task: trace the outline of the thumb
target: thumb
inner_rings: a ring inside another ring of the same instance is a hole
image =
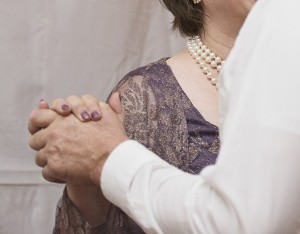
[[[116,92],[112,94],[108,102],[108,103],[112,109],[118,116],[119,120],[123,123],[124,123],[125,114],[124,111],[120,98],[120,93]]]

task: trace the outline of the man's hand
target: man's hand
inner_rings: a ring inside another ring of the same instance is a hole
[[[122,124],[117,114],[112,110],[108,104],[99,102],[99,106],[101,111],[101,120],[82,123],[72,115],[66,117],[60,116],[50,109],[43,109],[34,111],[31,116],[28,127],[32,135],[29,143],[32,148],[37,151],[36,162],[38,166],[43,167],[43,175],[46,180],[53,181],[63,181],[67,183],[82,185],[93,184],[100,185],[100,178],[104,162],[115,147],[122,142],[128,139]],[[116,103],[119,102],[115,98]]]

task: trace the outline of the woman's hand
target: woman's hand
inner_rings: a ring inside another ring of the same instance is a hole
[[[58,99],[54,100],[50,106],[50,108],[59,114],[64,116],[68,115],[72,113],[81,121],[86,122],[92,120],[96,121],[100,119],[101,117],[100,111],[99,102],[97,98],[91,95],[85,95],[81,96],[71,95],[73,96],[69,96],[66,100],[62,99]]]
[[[50,109],[63,116],[66,116],[72,113],[76,116],[76,118],[83,122],[93,121],[97,121],[101,119],[101,109],[99,104],[99,100],[93,95],[86,95],[80,96],[72,95],[65,100],[60,98],[53,101],[51,105],[50,104]],[[120,99],[120,95],[117,91],[116,93],[112,94],[111,98],[110,98],[108,103],[115,113],[117,113],[119,118],[122,123],[124,118],[123,108]]]

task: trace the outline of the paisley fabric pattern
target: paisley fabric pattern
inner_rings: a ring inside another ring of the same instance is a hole
[[[126,75],[114,89],[112,92],[118,91],[121,95],[121,99],[125,110],[125,128],[130,138],[138,141],[172,165],[186,172],[194,174],[198,174],[204,167],[215,163],[220,144],[218,128],[214,125],[206,121],[201,114],[192,104],[178,83],[171,69],[166,63],[167,57],[156,62],[137,69]],[[77,232],[66,232],[68,233],[145,233],[124,213],[118,208],[112,205],[107,218],[107,223],[97,227],[90,227],[80,216],[65,192],[58,205],[56,219],[56,223],[53,234],[66,233],[61,231],[69,229]]]

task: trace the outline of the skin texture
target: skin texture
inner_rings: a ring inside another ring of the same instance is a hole
[[[36,164],[43,168],[43,175],[45,179],[54,182],[67,184],[67,192],[69,197],[84,218],[91,224],[99,224],[104,221],[109,202],[105,200],[99,186],[102,167],[109,154],[115,146],[127,139],[122,123],[124,117],[118,94],[113,94],[109,102],[110,107],[103,103],[99,103],[97,98],[91,95],[77,96],[73,95],[65,99],[57,99],[49,106],[44,100],[40,103],[38,109],[32,113],[29,122],[29,130],[33,135],[30,141],[30,146],[37,151]],[[205,44],[225,60],[232,47],[239,30],[255,0],[221,0],[219,1],[203,1],[205,13],[205,32],[202,37]],[[197,109],[210,122],[218,126],[218,94],[215,88],[210,85],[201,71],[189,54],[184,52],[174,56],[168,60],[168,64],[171,68],[184,91]]]
[[[109,102],[110,106],[104,103],[99,103],[97,99],[90,95],[85,95],[81,97],[75,96],[70,96],[67,100],[57,99],[49,106],[47,102],[42,99],[38,105],[38,109],[32,112],[28,125],[28,129],[32,136],[29,143],[32,148],[38,151],[35,160],[37,165],[43,168],[42,173],[44,178],[50,182],[61,183],[66,183],[66,190],[70,199],[73,203],[83,218],[90,224],[96,226],[105,222],[109,210],[110,202],[106,200],[99,186],[101,169],[104,161],[107,157],[109,152],[115,147],[112,142],[121,142],[127,139],[123,126],[124,116],[118,93],[114,93]],[[82,112],[92,113],[97,111],[99,118],[97,119],[91,118],[87,120],[82,118]],[[94,136],[102,137],[107,141],[102,143],[106,146],[105,151],[100,151],[101,144]],[[122,133],[116,135],[110,131],[106,132],[104,128],[110,129],[110,122],[118,123],[113,125],[114,131]],[[101,109],[106,112],[101,121],[97,121],[102,117]],[[93,150],[97,149],[98,154],[89,154]],[[84,125],[80,124],[85,121]],[[48,108],[52,108],[55,112]]]
[[[83,124],[74,115],[69,115],[65,117],[58,115],[53,111],[49,109],[40,109],[33,112],[30,117],[28,127],[29,130],[32,135],[30,139],[29,144],[34,150],[38,151],[36,157],[36,164],[43,168],[43,175],[46,180],[53,181],[76,182],[77,185],[100,185],[100,177],[102,165],[112,150],[120,143],[128,139],[118,115],[106,104],[101,102],[99,106],[103,112],[101,121],[90,121]],[[37,129],[44,128],[41,130]]]

